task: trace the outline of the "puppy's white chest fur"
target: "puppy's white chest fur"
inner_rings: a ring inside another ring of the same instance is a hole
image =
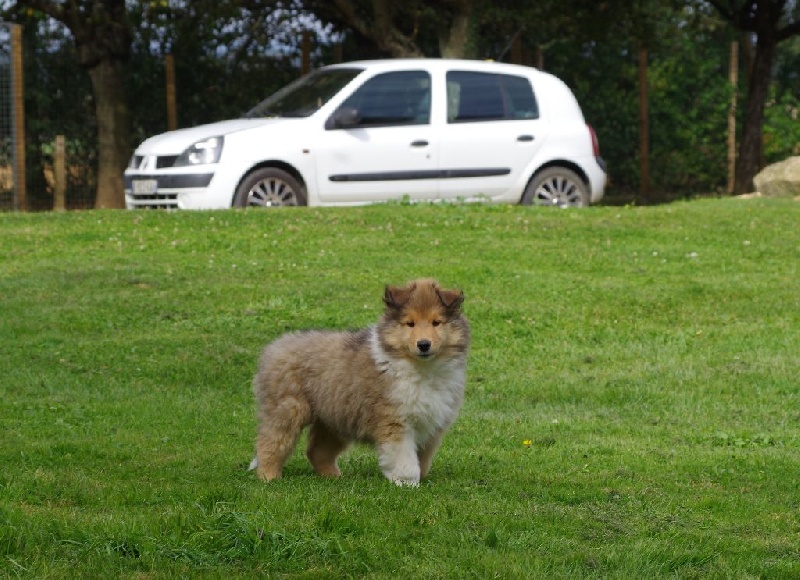
[[[449,426],[455,419],[463,401],[466,363],[463,358],[422,360],[418,362],[390,357],[381,347],[374,328],[371,339],[371,349],[373,358],[377,366],[388,374],[392,381],[390,396],[397,404],[399,414],[412,430],[416,445],[422,445],[437,432]]]

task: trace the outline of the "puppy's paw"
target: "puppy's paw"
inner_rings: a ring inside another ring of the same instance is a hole
[[[405,469],[398,469],[384,473],[387,478],[398,486],[409,487],[418,487],[420,480],[420,471],[418,465],[416,463],[408,465]]]
[[[259,479],[265,482],[272,481],[281,477],[281,473],[278,469],[278,471],[264,468],[259,466],[256,472]]]
[[[409,479],[404,479],[396,478],[392,481],[399,487],[411,487],[415,488],[419,487],[419,480]]]
[[[420,479],[420,465],[416,453],[415,445],[412,438],[407,438],[398,442],[388,442],[379,446],[379,461],[384,476],[391,481],[400,486],[418,486]]]

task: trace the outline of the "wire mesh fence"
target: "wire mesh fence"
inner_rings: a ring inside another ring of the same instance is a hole
[[[78,64],[70,38],[63,28],[48,28],[34,22],[24,26],[0,21],[0,211],[19,210],[53,210],[56,187],[55,163],[56,139],[62,135],[64,139],[64,162],[66,169],[61,186],[64,196],[66,209],[83,209],[93,207],[96,183],[97,146],[92,94],[87,74]]]
[[[14,185],[13,142],[13,106],[11,52],[11,29],[10,25],[0,22],[0,210],[9,210],[15,207]]]
[[[97,159],[97,136],[94,103],[88,74],[79,64],[72,35],[62,26],[31,23],[26,26],[23,38],[25,97],[27,210],[49,210],[54,207],[55,189],[55,144],[58,136],[64,136],[65,169],[63,189],[66,209],[86,209],[94,206]]]

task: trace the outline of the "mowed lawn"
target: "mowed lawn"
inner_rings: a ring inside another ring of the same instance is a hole
[[[167,577],[425,578],[700,578],[800,578],[800,202],[728,199],[685,202],[657,207],[600,207],[574,211],[483,205],[388,205],[359,208],[177,213],[120,211],[0,215],[0,577]],[[264,485],[245,469],[252,456],[255,422],[250,383],[261,346],[285,331],[306,328],[353,328],[371,324],[380,315],[383,286],[427,275],[464,290],[473,336],[465,407],[436,459],[430,477],[415,489],[396,487],[382,477],[371,449],[355,446],[341,462],[343,477],[334,481],[314,476],[300,445],[279,481]]]

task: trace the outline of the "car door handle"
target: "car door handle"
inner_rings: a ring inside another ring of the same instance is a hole
[[[425,147],[429,145],[428,141],[426,140],[416,140],[411,143],[412,148],[413,147]]]
[[[517,141],[522,142],[530,142],[534,141],[534,136],[530,135],[521,135],[517,137]]]

